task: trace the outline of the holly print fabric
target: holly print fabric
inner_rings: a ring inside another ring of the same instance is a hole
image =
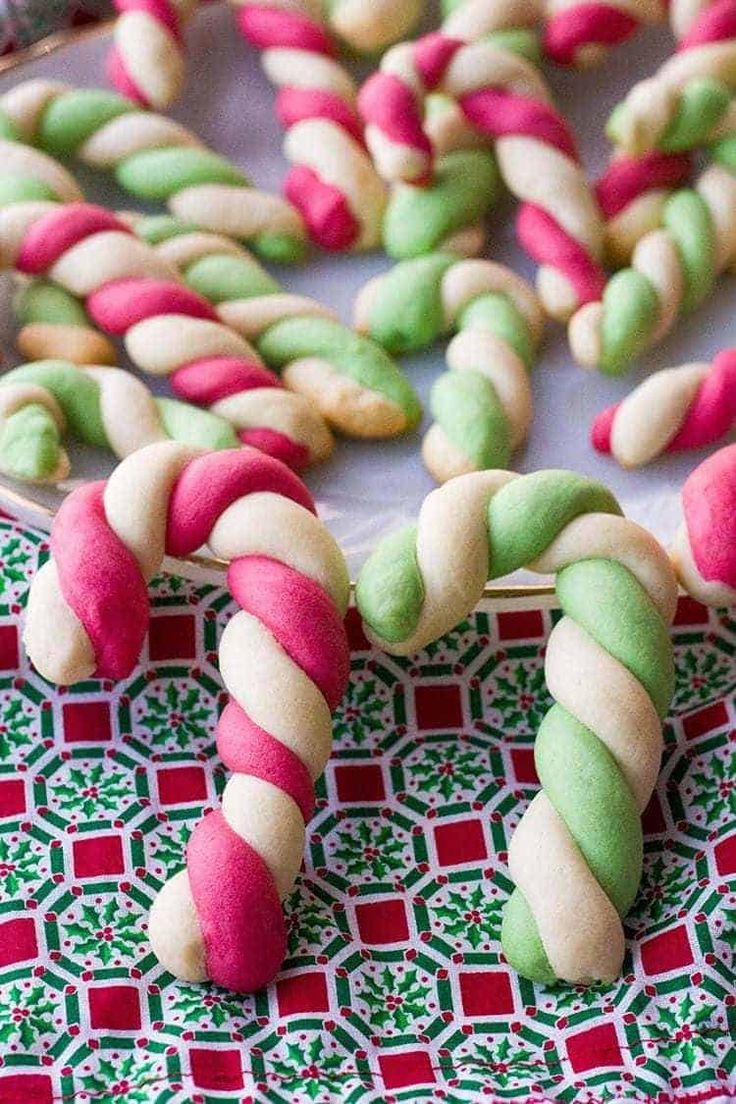
[[[145,917],[161,883],[181,866],[188,834],[203,811],[214,806],[226,780],[214,749],[214,725],[225,700],[216,665],[218,637],[234,608],[225,590],[166,576],[155,581],[151,633],[139,669],[121,686],[93,681],[67,690],[50,687],[27,665],[19,640],[29,580],[48,552],[43,536],[4,519],[0,529],[0,1104],[51,1104],[56,1101],[182,1104],[261,1102],[477,1101],[662,1104],[734,1098],[734,956],[736,952],[736,789],[734,781],[736,621],[683,600],[674,629],[678,678],[674,711],[666,726],[662,774],[645,818],[646,860],[642,888],[627,924],[629,947],[624,976],[608,988],[540,987],[519,979],[500,957],[499,920],[511,887],[506,866],[508,840],[537,786],[533,760],[534,733],[549,702],[543,675],[545,642],[556,612],[479,612],[447,637],[410,660],[373,653],[351,613],[352,679],[334,723],[335,750],[319,789],[302,874],[288,903],[289,959],[271,989],[243,999],[216,988],[179,985],[159,967],[148,946]]]

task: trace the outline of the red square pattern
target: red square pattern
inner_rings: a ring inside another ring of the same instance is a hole
[[[460,686],[454,684],[420,686],[415,687],[415,700],[417,725],[420,730],[451,728],[462,728],[463,720]]]
[[[642,814],[642,826],[644,834],[648,836],[663,834],[666,830],[666,822],[659,798],[655,790],[652,795],[648,804]]]
[[[195,617],[190,614],[171,614],[155,616],[151,619],[149,630],[149,659],[156,661],[178,659],[194,659],[196,654]]]
[[[714,850],[714,856],[717,872],[722,876],[727,876],[736,873],[736,833],[735,833],[718,844]]]
[[[109,741],[112,737],[110,706],[107,701],[86,701],[84,702],[68,702],[63,706],[62,711],[64,739],[68,742],[94,742]]]
[[[157,775],[159,798],[162,805],[168,805],[201,802],[205,800],[207,795],[206,780],[204,769],[198,766],[182,767],[161,769]]]
[[[0,783],[0,818],[4,818],[19,815],[26,811],[26,800],[24,783],[22,779],[10,779]]]
[[[687,739],[694,739],[706,733],[710,732],[727,724],[729,719],[724,701],[720,701],[687,716],[683,720],[683,728]]]
[[[283,1016],[298,1014],[325,1012],[329,1010],[329,998],[325,974],[321,972],[311,971],[284,978],[277,982],[276,990],[279,1013]]]
[[[545,631],[542,611],[534,611],[504,612],[497,614],[499,638],[503,641],[540,638],[544,636]]]
[[[11,623],[11,624],[0,625],[0,670],[7,671],[13,671],[17,670],[19,663],[18,629],[16,625]]]
[[[32,918],[17,918],[0,924],[0,968],[16,963],[37,958],[38,949],[34,922]]]
[[[681,596],[678,601],[676,615],[674,621],[674,626],[684,626],[703,625],[708,623],[709,619],[709,612],[708,608],[689,596]]]
[[[391,898],[386,900],[363,903],[356,905],[356,917],[360,936],[363,943],[371,945],[382,945],[406,941],[410,937],[404,902],[399,898]]]
[[[621,1067],[623,1063],[615,1027],[612,1023],[604,1023],[569,1037],[567,1041],[567,1051],[573,1072],[578,1073],[593,1069],[605,1067]]]
[[[511,757],[514,776],[517,782],[526,785],[539,785],[539,779],[536,771],[534,757],[534,752],[532,748],[519,748],[511,751]]]
[[[515,1008],[514,998],[509,975],[506,971],[490,970],[486,971],[461,972],[459,976],[460,990],[463,1009],[468,1017],[498,1016],[512,1014]]]
[[[122,843],[122,837],[115,835],[106,835],[100,836],[94,835],[89,838],[76,839],[72,847],[75,877],[86,878],[123,873],[125,866]]]
[[[693,964],[693,956],[687,933],[686,926],[682,925],[672,929],[661,932],[642,943],[640,948],[642,965],[645,973],[650,976],[664,973]]]
[[[380,764],[366,764],[364,765],[339,765],[335,767],[335,778],[339,802],[347,803],[384,801],[385,797],[385,788],[382,770]]]
[[[351,652],[359,652],[372,650],[372,646],[363,629],[363,623],[359,610],[355,607],[351,607],[347,612],[345,619],[345,626],[347,633],[349,645]]]
[[[51,1078],[44,1074],[8,1074],[0,1078],[0,1104],[52,1104],[53,1098],[53,1087]]]
[[[436,849],[440,865],[449,866],[476,861],[484,861],[487,857],[487,848],[481,821],[477,819],[470,819],[436,826],[434,830]]]
[[[243,1072],[240,1052],[236,1049],[221,1050],[191,1049],[189,1053],[190,1057],[192,1078],[195,1085],[199,1088],[219,1091],[238,1090],[243,1088]]]
[[[91,1028],[95,1030],[133,1031],[141,1030],[141,1017],[139,995],[136,987],[125,985],[109,985],[101,988],[92,987],[88,991]]]
[[[430,1055],[424,1051],[414,1051],[406,1053],[379,1055],[378,1062],[386,1089],[398,1089],[410,1086],[434,1083],[436,1079],[434,1074]]]

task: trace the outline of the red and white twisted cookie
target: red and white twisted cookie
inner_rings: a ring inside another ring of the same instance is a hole
[[[185,981],[211,980],[238,992],[257,990],[274,978],[286,952],[286,932],[281,903],[292,887],[302,859],[305,823],[312,814],[315,781],[323,771],[331,750],[331,712],[342,697],[349,673],[349,653],[343,622],[349,591],[347,568],[337,544],[315,515],[312,499],[300,480],[276,460],[249,449],[202,454],[176,443],[154,444],[123,460],[106,483],[86,484],[71,494],[58,512],[51,534],[51,559],[39,570],[30,590],[24,639],[32,662],[46,679],[67,684],[95,676],[116,679],[126,677],[137,663],[149,621],[148,582],[166,555],[186,556],[206,544],[215,556],[229,562],[228,586],[239,607],[220,639],[219,666],[231,698],[217,725],[218,752],[233,773],[223,792],[222,806],[198,823],[187,846],[187,867],[165,884],[152,908],[148,931],[156,954],[166,968]]]
[[[337,47],[320,9],[308,0],[241,0],[237,5],[239,27],[247,40],[262,51],[262,63],[267,76],[278,87],[277,112],[280,123],[287,129],[284,151],[292,166],[283,188],[288,199],[301,212],[312,239],[325,249],[337,251],[371,249],[380,244],[382,220],[386,202],[386,187],[377,174],[363,144],[363,126],[356,108],[357,90],[353,78],[337,57]],[[365,7],[364,0],[355,1],[342,7]]]
[[[701,448],[714,443],[731,431],[736,424],[736,349],[729,349],[718,355],[712,363],[692,363],[658,372],[649,377],[620,403],[606,409],[595,419],[591,431],[591,442],[598,452],[610,453],[624,467],[631,468],[643,466],[662,454]]]
[[[107,74],[110,81],[120,92],[144,106],[162,110],[171,105],[181,94],[184,78],[184,48],[182,36],[183,26],[195,9],[197,0],[113,0],[118,14],[114,31],[114,45],[107,58]]]
[[[491,31],[534,25],[539,15],[536,4],[505,0],[490,11],[480,5],[463,5],[447,18],[441,32],[392,48],[382,59],[381,70],[367,81],[360,94],[359,106],[366,123],[366,138],[381,176],[388,180],[421,183],[431,180],[434,160],[432,146],[423,123],[424,101],[430,92],[442,92],[457,102],[469,124],[494,143],[501,173],[510,191],[523,202],[516,229],[522,246],[541,266],[537,279],[539,295],[549,313],[564,320],[580,306],[600,296],[606,279],[602,268],[603,226],[600,211],[580,161],[569,128],[551,101],[551,93],[537,68],[524,58],[490,41],[474,41]]]
[[[546,22],[543,37],[543,47],[546,55],[561,65],[585,68],[598,63],[609,47],[626,43],[641,26],[653,25],[663,21],[667,14],[668,0],[546,0],[545,9]]]
[[[736,606],[736,444],[732,444],[715,453],[702,463],[687,479],[682,490],[683,523],[675,539],[671,555],[681,586],[699,601],[716,608]]]
[[[124,337],[125,348],[134,364],[152,375],[170,376],[173,390],[182,397],[196,401],[201,388],[211,409],[231,422],[243,443],[252,444],[297,468],[326,458],[332,451],[332,437],[320,415],[305,397],[285,390],[246,340],[220,322],[211,303],[181,283],[175,270],[137,237],[126,223],[102,207],[79,202],[65,204],[37,201],[16,203],[0,210],[0,245],[2,265],[32,276],[45,275],[85,302],[90,317],[106,333]],[[39,171],[50,159],[15,143],[0,143],[0,157],[30,164]]]

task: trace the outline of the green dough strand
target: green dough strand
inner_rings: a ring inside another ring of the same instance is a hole
[[[448,253],[436,253],[399,263],[382,278],[377,297],[371,307],[369,329],[371,337],[394,355],[412,353],[427,348],[447,331],[441,295],[442,279],[449,268],[457,262],[457,258]]]
[[[442,248],[447,238],[468,226],[481,222],[496,203],[500,187],[500,178],[493,154],[485,150],[466,150],[447,154],[439,160],[434,181],[430,187],[424,188],[402,185],[394,189],[385,214],[383,231],[384,247],[389,255],[398,260],[421,256]]]
[[[728,113],[733,95],[725,83],[712,78],[697,77],[689,81],[680,91],[676,110],[671,120],[655,145],[664,152],[686,152],[708,143],[717,127]],[[626,101],[622,101],[613,109],[606,126],[606,134],[613,144],[619,146],[627,128],[628,107]]]
[[[493,384],[478,371],[446,372],[433,385],[430,402],[432,415],[450,441],[471,460],[475,471],[506,467],[512,455],[508,421]]]
[[[76,326],[90,328],[91,326],[87,313],[79,300],[58,285],[40,279],[32,281],[24,288],[16,299],[15,308],[18,319],[22,324],[44,323]]]
[[[62,452],[60,432],[52,414],[43,405],[31,403],[10,416],[0,428],[0,470],[21,481],[41,482],[50,479],[58,469]]]
[[[633,905],[641,875],[643,847],[639,807],[620,765],[598,735],[557,702],[544,717],[536,739],[535,764],[544,793],[566,827],[590,871],[622,919]],[[626,668],[648,694],[661,719],[665,715],[674,690],[674,664],[668,626],[647,592],[630,570],[616,559],[584,558],[564,566],[557,574],[557,592],[564,615],[578,625],[595,644]],[[604,486],[569,471],[543,471],[512,479],[490,496],[485,518],[490,552],[488,578],[496,578],[535,563],[569,524],[585,514],[621,514],[616,500]],[[358,607],[369,630],[390,647],[411,640],[422,617],[426,594],[417,556],[418,528],[409,527],[381,542],[359,575],[356,594]],[[504,909],[501,938],[506,960],[525,977],[545,985],[557,981],[528,901],[517,887]],[[432,534],[423,532],[423,545],[431,544]]]

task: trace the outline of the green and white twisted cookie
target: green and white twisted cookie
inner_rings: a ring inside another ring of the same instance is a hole
[[[66,478],[70,471],[70,461],[61,441],[66,431],[83,443],[112,451],[120,460],[150,443],[172,439],[210,450],[237,448],[240,443],[231,425],[222,417],[182,402],[153,396],[146,386],[128,371],[108,366],[79,366],[63,360],[44,360],[15,368],[0,377],[0,471],[16,479],[36,483],[54,483]]]
[[[440,484],[462,473],[506,466],[514,452],[526,439],[533,411],[529,376],[543,332],[544,312],[532,288],[507,267],[485,260],[461,260],[445,252],[403,262],[365,285],[355,302],[354,325],[393,353],[410,353],[427,347],[445,335],[457,330],[446,351],[449,371],[439,377],[431,392],[431,410],[435,421],[424,438],[422,452],[427,469]]]
[[[672,329],[678,317],[699,307],[712,292],[717,276],[733,266],[736,259],[736,137],[724,141],[713,149],[714,161],[701,175],[694,189],[683,189],[673,194],[664,206],[663,225],[640,240],[633,253],[631,267],[617,272],[607,284],[601,301],[585,304],[570,320],[568,334],[573,356],[582,367],[595,368],[609,375],[621,375],[630,369],[635,358]]]
[[[545,659],[547,687],[555,703],[543,719],[535,744],[535,764],[542,786],[517,827],[509,848],[509,870],[517,886],[505,907],[501,943],[507,960],[525,977],[548,984],[558,979],[573,983],[612,982],[620,973],[626,949],[622,921],[635,899],[642,869],[641,815],[656,782],[662,747],[661,724],[673,693],[674,669],[669,627],[675,612],[677,586],[667,555],[651,535],[621,515],[617,502],[604,486],[568,471],[547,471],[521,476],[505,471],[473,473],[447,483],[426,497],[416,524],[384,540],[368,560],[357,582],[357,599],[370,639],[391,654],[408,655],[422,648],[468,616],[481,597],[487,579],[497,579],[523,567],[556,577],[557,595],[564,614],[550,634]]]
[[[38,146],[55,157],[74,158],[94,169],[113,172],[118,184],[136,198],[151,202],[164,201],[174,216],[248,243],[261,257],[282,263],[294,263],[304,258],[307,236],[300,214],[282,197],[256,190],[237,166],[204,146],[193,132],[165,116],[142,110],[136,103],[115,93],[97,89],[77,89],[61,83],[33,79],[19,84],[0,97],[0,136]]]
[[[270,368],[280,371],[287,387],[308,397],[333,427],[349,436],[365,438],[391,437],[414,429],[421,419],[421,406],[405,375],[380,346],[343,325],[330,310],[314,300],[286,293],[268,272],[245,250],[228,238],[199,230],[166,216],[143,218],[131,214],[130,219],[137,234],[154,248],[162,259],[177,270],[188,285],[215,305],[222,322],[252,343]]]

